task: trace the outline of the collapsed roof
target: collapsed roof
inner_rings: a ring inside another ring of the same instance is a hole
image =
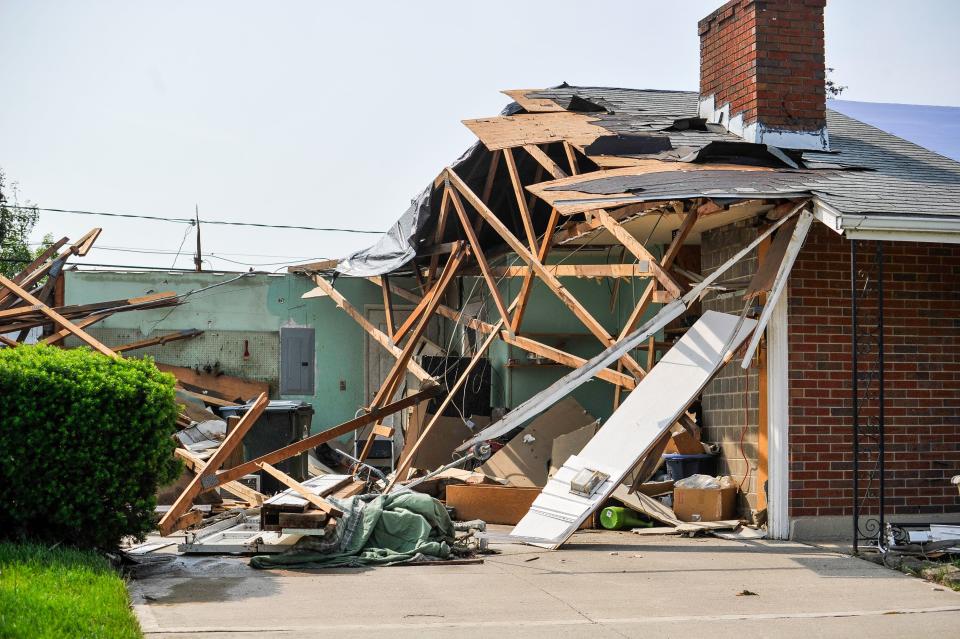
[[[830,151],[794,150],[746,142],[723,127],[698,117],[698,94],[694,92],[562,86],[549,89],[504,91],[515,100],[499,116],[464,121],[480,139],[449,167],[496,212],[515,235],[543,235],[554,207],[571,224],[582,220],[582,213],[602,206],[615,213],[616,207],[701,198],[724,205],[743,200],[791,200],[806,196],[832,215],[874,216],[919,216],[960,220],[960,163],[834,111],[827,111]],[[401,270],[415,258],[436,253],[439,246],[456,238],[454,228],[437,233],[444,180],[439,178],[416,197],[406,212],[376,244],[337,261],[335,270],[343,275],[368,276]],[[527,187],[527,206],[532,229],[526,229],[508,174],[514,170]],[[478,230],[480,243],[492,250],[503,243],[489,227]],[[519,147],[526,150],[500,162],[501,154]],[[562,166],[575,167],[579,175],[568,177]]]

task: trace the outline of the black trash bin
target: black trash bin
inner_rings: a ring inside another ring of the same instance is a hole
[[[705,453],[703,454],[692,454],[688,455],[680,454],[664,454],[663,457],[666,463],[667,469],[671,479],[677,481],[684,479],[695,474],[703,474],[711,476],[716,476],[717,460],[718,455],[714,454]]]
[[[314,411],[311,404],[300,401],[284,400],[272,400],[267,407],[243,439],[243,458],[247,461],[301,440],[308,436]],[[273,465],[299,482],[308,479],[308,454],[305,452]],[[287,488],[270,475],[260,471],[260,491],[269,496]],[[220,407],[220,413],[223,418],[234,416],[241,417],[253,406],[251,402],[243,405]]]

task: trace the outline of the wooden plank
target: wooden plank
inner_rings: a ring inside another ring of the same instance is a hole
[[[69,241],[67,237],[63,237],[49,246],[35,258],[32,262],[27,265],[18,273],[11,278],[15,282],[19,284],[38,268],[49,260],[57,250]]]
[[[203,479],[209,476],[213,477],[216,471],[237,445],[241,443],[243,438],[265,409],[269,402],[268,396],[263,392],[257,399],[248,411],[244,414],[234,430],[229,433],[210,458],[202,471],[198,472],[160,521],[158,527],[161,535],[166,536],[177,530],[179,517],[189,509],[193,501],[204,489]]]
[[[222,488],[228,491],[232,494],[246,501],[252,506],[259,506],[266,498],[264,495],[245,485],[238,481],[233,481],[224,484]],[[201,472],[207,463],[194,453],[182,448],[176,448],[173,453],[185,462],[185,464],[195,472]]]
[[[35,297],[5,276],[0,275],[0,284],[12,293],[29,304],[38,305],[41,312],[62,328],[66,329],[90,346],[105,355],[116,358],[120,356],[58,313],[41,302]]]
[[[572,175],[576,175],[580,173],[579,165],[576,156],[576,152],[573,146],[568,141],[564,140],[563,145],[564,150],[569,166],[569,173]]]
[[[382,274],[382,286],[381,286],[387,329],[387,334],[392,340],[394,333],[394,313],[392,301],[390,296],[388,276],[387,274]]]
[[[561,264],[557,265],[545,264],[544,268],[558,278],[568,277],[581,278],[645,278],[653,276],[646,262],[638,262],[634,264],[599,264],[593,265]],[[526,266],[508,266],[506,267],[491,267],[491,275],[500,278],[510,278],[525,277],[536,274],[531,268]]]
[[[404,476],[421,445],[425,441],[453,398],[469,377],[471,373],[497,335],[496,331],[490,333],[483,343],[479,348],[454,384],[450,389],[446,397],[437,410],[433,418],[427,426],[423,428],[416,442],[410,449],[391,479],[384,492],[389,492],[396,482]],[[499,328],[503,323],[503,319],[495,326]]]
[[[474,318],[464,318],[460,312],[441,304],[437,308],[437,313],[456,323],[461,323],[468,328],[486,334],[491,334],[499,332],[500,339],[513,346],[549,359],[558,363],[576,368],[586,363],[585,359],[560,350],[529,338],[516,335],[512,337],[504,330],[500,330],[500,324],[493,325]],[[597,378],[631,389],[635,386],[635,380],[630,376],[607,368],[597,374]],[[393,293],[416,304],[421,298],[414,293],[391,284]],[[516,308],[519,303],[519,295],[511,304],[509,308]],[[374,276],[367,279],[379,285],[379,279]]]
[[[114,350],[119,353],[148,347],[158,345],[163,345],[171,342],[188,339],[202,335],[204,331],[195,329],[185,329],[178,332],[128,343],[120,346],[114,347]]]
[[[215,393],[222,399],[230,400],[227,405],[235,405],[238,401],[242,403],[263,393],[269,393],[269,386],[267,382],[254,381],[228,375],[202,372],[189,368],[160,363],[156,363],[157,369],[174,375],[182,384],[197,388],[206,389]]]
[[[567,173],[560,168],[539,146],[528,144],[523,146],[524,150],[529,154],[549,173],[556,179],[567,177]]]
[[[315,434],[237,466],[220,472],[204,484],[203,490],[210,490],[229,481],[235,480],[258,470],[257,463],[265,462],[272,465],[350,433],[419,402],[437,396],[441,392],[439,386],[433,386],[343,423],[337,426]]]
[[[291,266],[287,268],[287,273],[310,273],[320,271],[334,270],[339,263],[340,259],[327,259],[324,260],[297,265]]]
[[[273,477],[305,499],[311,505],[315,508],[333,517],[339,517],[343,515],[342,511],[326,500],[310,491],[307,487],[268,463],[260,462],[256,466]]]
[[[476,234],[465,211],[459,196],[455,191],[451,190],[450,195],[453,204],[461,223],[463,229],[473,250],[474,256],[482,273],[496,307],[506,325],[510,322],[510,318],[496,282],[490,272],[490,268]]]
[[[530,273],[524,277],[518,298],[518,303],[514,313],[511,326],[515,332],[519,332],[532,289],[534,274],[533,268]],[[538,261],[542,264],[545,262],[553,243],[553,239],[559,219],[559,215],[555,209],[552,209],[544,235],[541,241],[537,255]]]
[[[676,282],[659,264],[656,259],[643,245],[640,241],[635,238],[603,209],[597,209],[595,213],[602,225],[636,257],[641,260],[645,260],[659,283],[676,298],[682,296],[682,291]]]
[[[445,186],[442,192],[440,210],[436,229],[434,237],[434,243],[438,245],[441,241],[446,228],[449,206],[449,188]],[[439,254],[432,254],[430,259],[426,286],[429,288],[435,278],[437,269],[439,265]],[[389,334],[393,337],[392,329]]]
[[[446,172],[455,188],[469,201],[471,205],[507,243],[537,274],[557,296],[572,310],[574,314],[605,346],[613,344],[613,339],[600,324],[572,294],[564,288],[557,278],[547,271],[539,261],[506,227],[452,170],[448,168]],[[623,361],[628,370],[636,375],[643,375],[643,369],[629,356],[624,356]]]
[[[504,149],[502,152],[504,156],[522,222],[531,251],[537,251],[537,241],[526,199],[520,179],[513,154],[512,149]]]
[[[373,339],[382,346],[396,358],[400,356],[402,351],[389,337],[375,326],[338,291],[328,282],[317,274],[313,280],[321,290],[328,296]],[[412,359],[408,359],[407,369],[421,381],[433,380],[433,376]],[[398,287],[387,281],[387,286],[394,292]]]
[[[111,316],[112,312],[100,313],[88,316],[88,317],[74,322],[78,327],[85,328],[93,324],[103,320]],[[71,334],[67,329],[61,329],[40,341],[45,344],[55,344],[62,340]]]
[[[402,352],[387,375],[384,383],[378,391],[371,404],[371,408],[378,408],[390,400],[396,392],[402,378],[402,374],[420,339],[424,334],[432,317],[446,290],[454,279],[468,253],[466,249],[453,251],[448,260],[435,287],[427,297],[429,301],[417,325],[411,333],[409,339]],[[375,440],[375,433],[371,432],[358,458],[363,461],[369,454]]]

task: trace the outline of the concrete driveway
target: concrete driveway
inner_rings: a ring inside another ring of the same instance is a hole
[[[737,637],[890,637],[919,636],[960,637],[960,594],[867,562],[831,551],[790,542],[732,541],[714,538],[643,537],[629,533],[581,531],[562,550],[550,552],[522,546],[496,546],[502,554],[487,557],[482,565],[392,567],[365,569],[254,571],[241,558],[178,558],[161,573],[130,582],[134,605],[147,638],[305,637],[444,637],[463,632],[472,639],[487,637]]]

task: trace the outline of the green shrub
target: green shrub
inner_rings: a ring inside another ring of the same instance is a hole
[[[153,527],[156,486],[174,480],[181,466],[173,457],[176,411],[173,376],[160,372],[149,359],[113,359],[83,348],[67,350],[42,345],[0,349],[0,536],[59,542],[82,547],[114,547],[125,534],[141,538]]]

